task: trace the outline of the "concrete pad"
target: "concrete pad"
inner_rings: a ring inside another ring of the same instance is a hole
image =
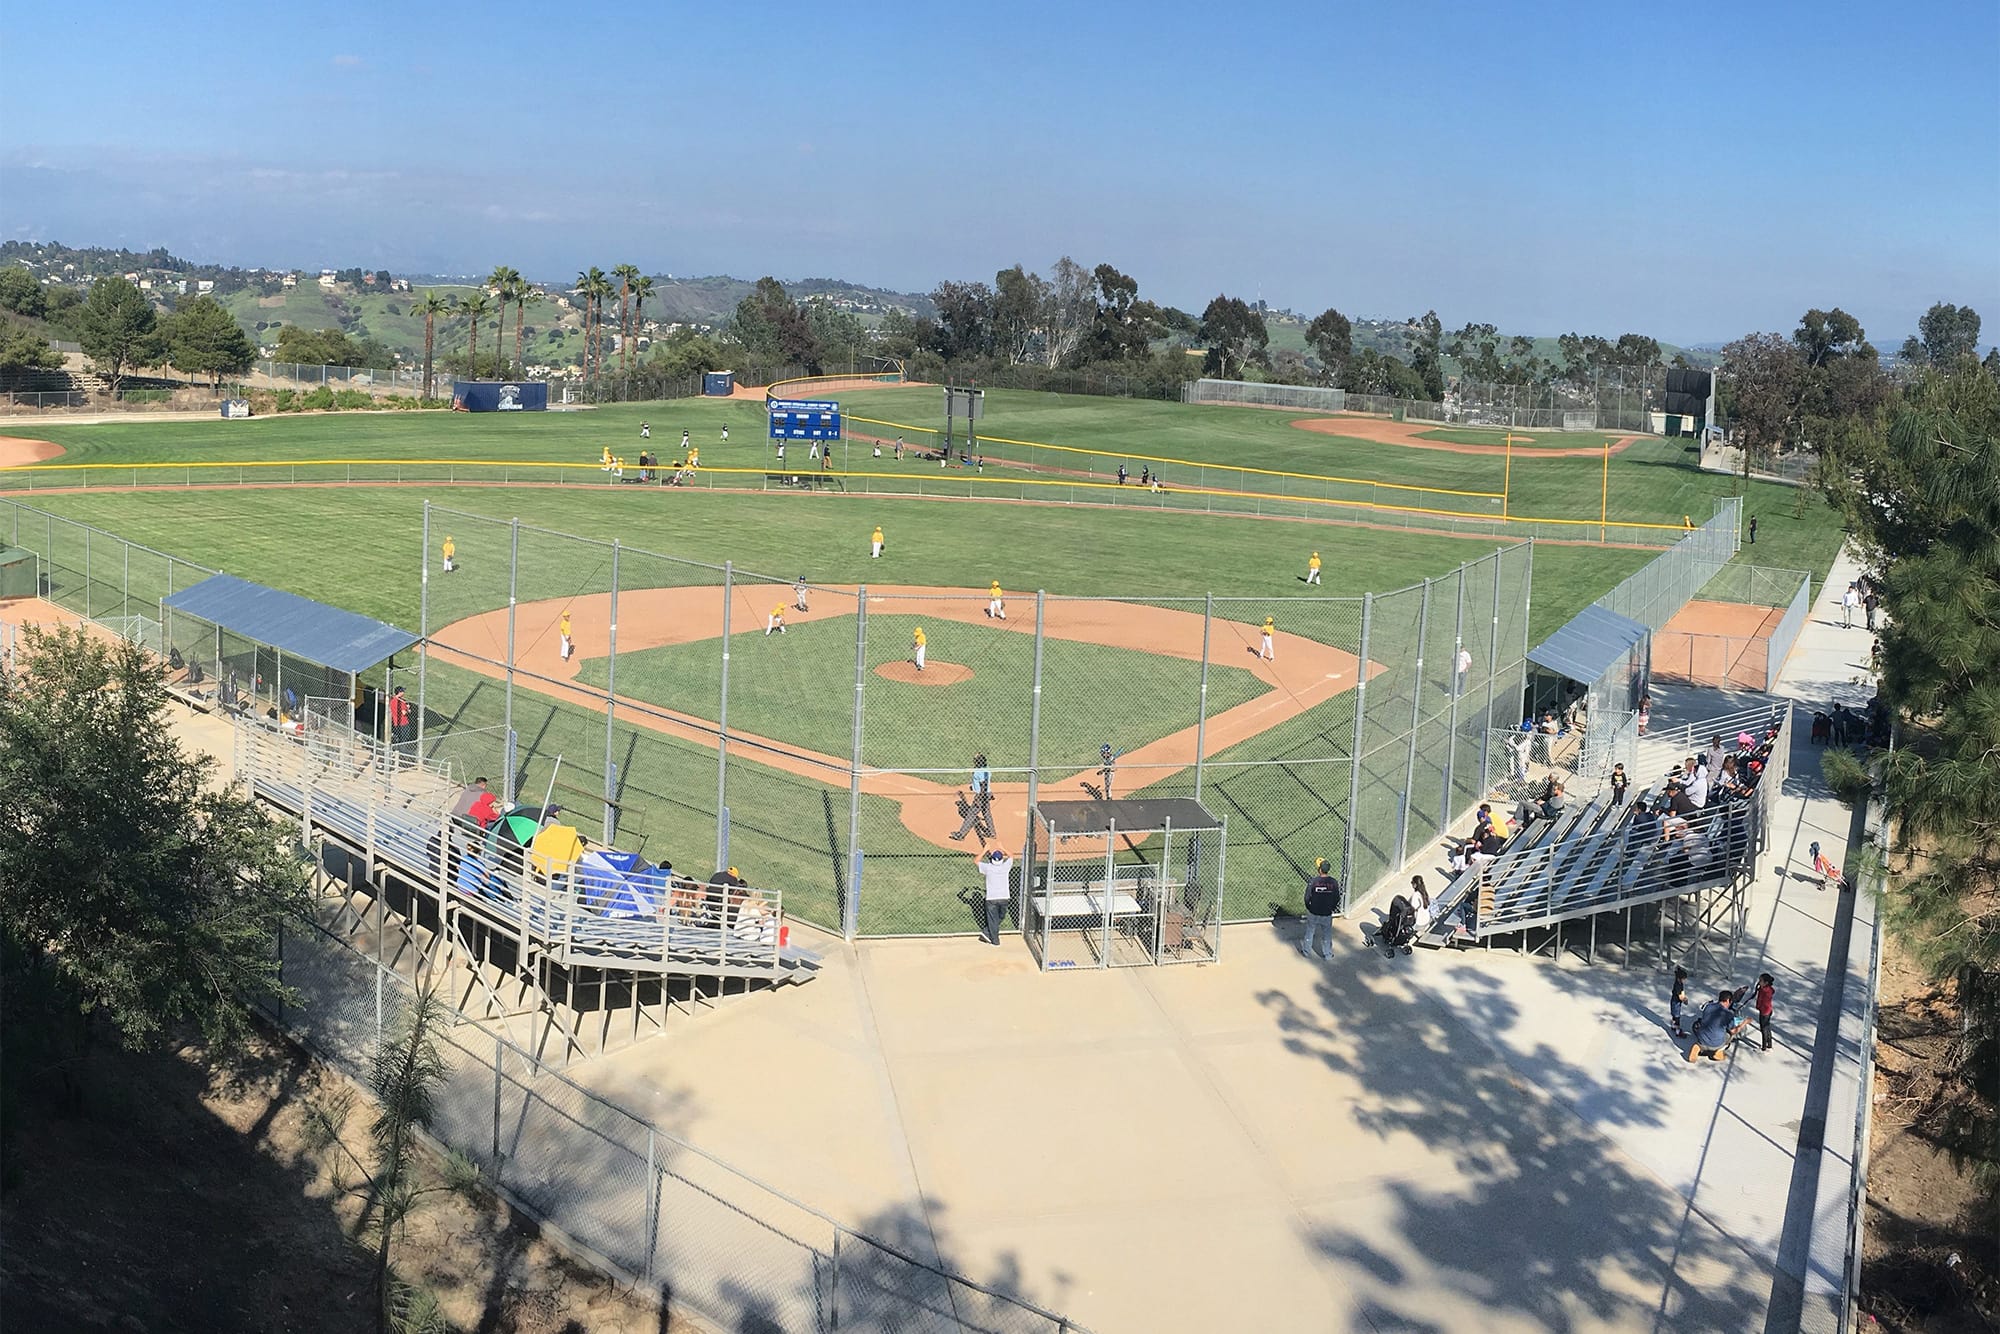
[[[1173,1048],[1161,1043],[1145,1049],[1070,1047],[902,1059],[894,1077],[910,1146],[927,1195],[948,1205],[954,1217],[972,1222],[1107,1210],[1128,1211],[1136,1206],[1261,1198],[1283,1207],[1251,1142],[1216,1103]]]

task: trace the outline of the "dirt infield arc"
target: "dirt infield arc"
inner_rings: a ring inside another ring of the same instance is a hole
[[[1358,661],[1354,654],[1279,630],[1273,662],[1257,658],[1257,626],[1217,618],[1213,627],[1218,659],[1239,660],[1268,690],[1208,718],[1204,743],[1211,754],[1259,735],[1354,687]],[[516,609],[516,643],[534,646],[517,660],[516,686],[594,711],[603,710],[603,693],[576,683],[585,656],[610,620],[608,593],[520,604]],[[1198,661],[1203,617],[1196,613],[1136,604],[1053,600],[1045,606],[1044,634],[1054,638]],[[721,588],[621,589],[618,648],[625,652],[721,638],[724,606]],[[860,791],[897,801],[905,829],[936,846],[955,850],[952,785],[913,775],[863,770]],[[984,590],[870,585],[871,601],[894,599],[896,613],[979,626],[989,633],[1034,634],[1031,617],[996,624],[984,617]],[[431,634],[431,644],[458,666],[504,680],[508,613],[502,608],[456,622]],[[731,754],[837,787],[847,787],[851,760],[731,729]],[[649,701],[618,695],[619,720],[713,748],[718,745],[713,723]],[[1125,753],[1120,763],[1146,767],[1151,782],[1194,766],[1200,729],[1190,725]],[[762,600],[769,590],[753,586],[736,590],[732,638],[763,637]],[[1018,827],[1028,808],[1025,782],[994,783],[994,816],[1005,827]],[[1087,772],[1043,779],[1040,791],[1050,798],[1083,798]],[[566,609],[586,653],[564,663],[554,628]],[[849,609],[827,610],[824,598],[821,609],[787,616],[792,624],[846,616]],[[1370,677],[1385,669],[1373,663]]]
[[[0,468],[28,466],[33,464],[47,462],[59,457],[65,452],[62,447],[51,442],[35,439],[0,435]]]

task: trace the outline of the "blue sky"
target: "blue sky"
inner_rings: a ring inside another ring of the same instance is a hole
[[[2000,2],[1947,0],[1925,5],[1314,4],[691,5],[618,2],[570,5],[11,5],[0,41],[0,236],[171,249],[194,259],[480,273],[503,261],[546,280],[628,260],[658,273],[831,276],[913,290],[1066,255],[1130,272],[1146,295],[1196,310],[1218,292],[1358,315],[1403,316],[1435,307],[1450,327],[1475,318],[1534,333],[1642,331],[1683,342],[1791,327],[1805,307],[1842,305],[1882,344],[1897,343],[1934,299],[1970,302],[2000,331]]]

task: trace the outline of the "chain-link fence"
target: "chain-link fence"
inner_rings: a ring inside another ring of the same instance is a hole
[[[817,1331],[872,1329],[959,1334],[1081,1334],[1081,1325],[953,1273],[890,1242],[854,1230],[556,1073],[519,1046],[452,1011],[451,1024],[436,1035],[445,1073],[436,1093],[431,1133],[478,1164],[483,1179],[632,1285],[672,1293],[673,1302],[730,1329]],[[320,1058],[351,1078],[366,1081],[378,1042],[398,1026],[413,996],[404,976],[307,925],[280,937],[281,980],[306,1002],[272,1011],[272,1016]]]
[[[1554,431],[1654,431],[1652,417],[1664,404],[1666,367],[1632,367],[1573,374],[1522,385],[1485,381],[1462,376],[1449,381],[1442,401],[1415,400],[1317,387],[1203,379],[1183,384],[1181,398],[1184,403],[1234,403],[1387,416],[1399,420]]]
[[[428,505],[422,542],[419,658],[393,669],[417,705],[409,746],[462,779],[490,777],[505,797],[561,806],[606,841],[688,870],[735,865],[753,882],[782,887],[792,914],[851,936],[977,932],[984,910],[976,852],[1026,847],[1034,801],[1116,796],[1191,797],[1230,821],[1225,921],[1299,911],[1302,883],[1322,856],[1363,892],[1477,801],[1492,766],[1490,733],[1522,708],[1532,544],[1504,548],[1426,584],[1366,597],[1080,598],[987,589],[819,586],[803,573],[756,573]],[[45,560],[53,599],[87,617],[132,616],[212,572],[7,501],[6,531]],[[279,664],[185,616],[168,617],[165,645],[293,717],[283,698],[354,698],[299,665]]]
[[[1653,679],[1725,689],[1775,692],[1779,674],[1805,620],[1810,605],[1811,577],[1806,572],[1738,564],[1724,566],[1653,640],[1651,663]]]

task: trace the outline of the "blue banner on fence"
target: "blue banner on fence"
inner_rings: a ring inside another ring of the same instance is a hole
[[[548,404],[548,385],[543,382],[519,381],[461,381],[453,383],[454,408],[467,411],[544,411]]]

